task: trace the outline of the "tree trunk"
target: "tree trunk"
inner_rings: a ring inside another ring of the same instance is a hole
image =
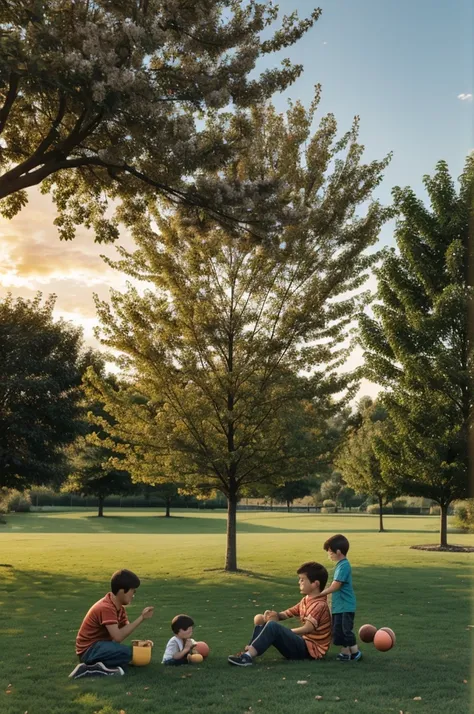
[[[236,521],[237,499],[236,493],[232,493],[228,495],[227,522],[227,541],[225,567],[225,571],[236,572],[237,570],[237,553],[236,530]]]
[[[170,517],[170,510],[171,500],[172,499],[168,498],[166,500],[166,512],[165,517]]]
[[[448,545],[447,540],[447,524],[448,504],[440,504],[440,546],[445,547]]]
[[[382,496],[378,496],[379,508],[379,532],[384,532],[383,517],[383,500]]]
[[[103,496],[99,496],[98,511],[98,517],[103,517],[104,515],[103,511],[104,503],[104,498]]]
[[[291,504],[290,501],[287,501],[287,512],[290,513],[290,508]]]

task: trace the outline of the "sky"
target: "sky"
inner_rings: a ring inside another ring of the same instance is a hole
[[[380,159],[390,152],[395,154],[376,195],[383,203],[390,203],[391,190],[395,185],[410,186],[424,198],[422,176],[433,171],[438,160],[446,159],[455,178],[461,173],[466,156],[474,147],[473,101],[474,37],[474,9],[470,0],[321,0],[279,0],[281,11],[288,14],[297,9],[302,17],[319,4],[324,12],[315,27],[295,46],[279,54],[305,66],[304,75],[284,94],[274,98],[277,109],[284,111],[288,98],[310,104],[316,83],[323,85],[319,117],[328,112],[335,114],[342,134],[349,129],[356,114],[360,117],[360,138],[365,147],[365,160]],[[54,225],[55,211],[50,198],[31,188],[29,205],[13,220],[0,219],[0,298],[9,293],[31,299],[39,289],[45,295],[57,294],[56,315],[83,325],[86,342],[96,345],[92,330],[97,323],[92,292],[106,299],[110,288],[122,289],[125,278],[106,266],[99,255],[115,256],[114,247],[96,245],[88,232],[80,229],[77,239],[69,244],[60,242]],[[387,224],[380,235],[380,245],[393,243],[392,226]],[[378,386],[364,382],[359,393],[376,395]],[[124,232],[119,243],[132,248],[131,239]],[[355,352],[347,366],[361,362],[361,352]],[[266,66],[275,66],[277,58],[273,55]]]

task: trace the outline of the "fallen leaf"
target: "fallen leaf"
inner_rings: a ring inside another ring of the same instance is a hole
[[[418,696],[416,697],[414,697],[413,700],[416,701],[421,701],[422,699],[422,697]]]
[[[314,697],[316,698],[314,699],[319,701],[323,699],[323,696],[319,695],[317,695]]]
[[[335,697],[335,701],[340,701],[340,697]]]
[[[149,689],[149,687],[144,687],[144,691],[148,691]]]
[[[121,709],[119,713],[120,714],[126,714],[126,711],[122,709]]]
[[[308,684],[308,681],[306,680],[299,680],[298,679],[297,684],[304,685]]]
[[[463,683],[466,684],[469,682],[467,680],[463,680]]]

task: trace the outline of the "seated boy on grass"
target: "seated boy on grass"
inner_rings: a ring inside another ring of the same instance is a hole
[[[328,572],[324,566],[315,562],[307,562],[297,570],[300,591],[303,595],[302,600],[294,606],[282,612],[265,611],[265,619],[272,618],[263,625],[256,625],[250,643],[245,652],[228,657],[228,663],[239,666],[249,666],[253,664],[256,657],[262,655],[272,644],[286,659],[320,659],[326,654],[331,642],[331,617],[326,596],[319,597],[321,591],[325,588],[328,578]],[[301,626],[290,629],[284,626],[279,621],[299,616]]]
[[[92,606],[86,615],[78,632],[76,640],[76,653],[81,661],[68,676],[75,679],[87,676],[124,675],[124,669],[132,660],[133,650],[131,646],[122,643],[143,621],[152,617],[154,607],[145,607],[139,617],[130,624],[124,607],[131,603],[140,584],[139,576],[128,570],[124,569],[114,573],[111,580],[111,591]]]

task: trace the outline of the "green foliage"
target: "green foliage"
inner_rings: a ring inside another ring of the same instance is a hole
[[[15,489],[0,489],[0,512],[9,513],[7,512],[25,513],[29,512],[31,507],[31,498],[28,492],[21,492]]]
[[[280,68],[268,69],[259,75],[254,72],[257,61],[294,44],[314,25],[321,11],[315,10],[301,21],[295,13],[282,18],[282,29],[273,30],[279,11],[271,2],[241,2],[237,0],[155,0],[118,2],[106,0],[41,0],[21,1],[0,3],[0,132],[3,138],[0,159],[0,212],[10,219],[26,202],[26,188],[40,184],[42,192],[51,192],[58,211],[56,222],[61,239],[73,239],[77,225],[94,228],[97,242],[114,241],[118,236],[118,215],[110,218],[111,201],[118,201],[122,209],[143,211],[159,197],[208,209],[226,219],[219,197],[195,177],[223,166],[246,137],[245,122],[241,122],[232,142],[225,141],[224,130],[228,118],[217,119],[220,110],[229,105],[241,110],[270,98],[273,93],[288,88],[302,72],[302,67],[283,58]],[[214,125],[200,130],[203,117],[216,117]],[[246,209],[234,218],[248,218]]]
[[[395,205],[399,215],[396,233],[398,251],[387,250],[378,271],[378,304],[374,306],[374,317],[361,316],[361,340],[365,350],[366,375],[386,389],[381,399],[388,412],[392,427],[382,431],[376,448],[385,480],[407,494],[434,499],[441,507],[441,543],[446,545],[446,515],[449,502],[468,496],[468,430],[473,417],[474,395],[473,347],[469,335],[469,310],[474,296],[469,271],[469,226],[472,215],[474,178],[474,156],[470,155],[466,162],[457,193],[445,162],[438,163],[435,176],[423,179],[432,207],[428,210],[410,188],[394,190]]]
[[[58,483],[65,475],[64,447],[73,440],[82,428],[81,383],[83,370],[90,362],[89,355],[82,352],[82,336],[79,329],[62,321],[53,321],[54,296],[42,303],[41,294],[31,301],[20,299],[14,301],[10,295],[0,302],[0,486],[23,489],[33,484]]]
[[[395,494],[395,489],[387,484],[383,478],[379,459],[375,448],[377,441],[384,428],[391,428],[385,422],[386,414],[377,403],[373,403],[369,398],[360,402],[354,420],[358,426],[349,430],[336,459],[336,465],[340,470],[345,483],[358,493],[375,497],[387,503]]]
[[[272,487],[268,490],[268,494],[274,501],[287,503],[288,509],[294,501],[310,495],[314,486],[310,479],[300,479],[299,480],[289,481],[281,485]]]
[[[474,532],[474,499],[467,499],[463,502],[455,507],[455,512],[454,525],[466,532]]]
[[[362,148],[357,142],[357,124],[339,141],[334,140],[337,128],[333,116],[322,118],[318,131],[310,133],[318,96],[308,112],[299,104],[291,105],[286,115],[277,115],[273,107],[252,110],[251,142],[227,168],[225,201],[242,200],[240,186],[259,178],[269,201],[293,219],[290,226],[282,225],[278,236],[257,244],[244,231],[228,230],[209,218],[183,207],[167,214],[154,212],[148,221],[140,220],[131,226],[138,249],[133,254],[119,248],[121,261],[107,261],[133,278],[147,282],[148,288],[143,293],[132,287],[124,294],[113,292],[110,304],[96,300],[103,343],[123,354],[120,364],[129,378],[129,386],[117,391],[90,373],[89,387],[116,422],[112,434],[126,445],[120,450],[134,479],[156,483],[176,479],[192,489],[221,491],[234,509],[238,498],[256,484],[293,481],[312,474],[320,458],[327,458],[326,420],[345,407],[357,388],[357,374],[341,370],[351,350],[350,327],[353,315],[368,299],[360,289],[375,258],[365,251],[374,243],[387,212],[377,203],[371,203],[362,219],[355,216],[358,204],[369,200],[387,161],[360,164]]]

